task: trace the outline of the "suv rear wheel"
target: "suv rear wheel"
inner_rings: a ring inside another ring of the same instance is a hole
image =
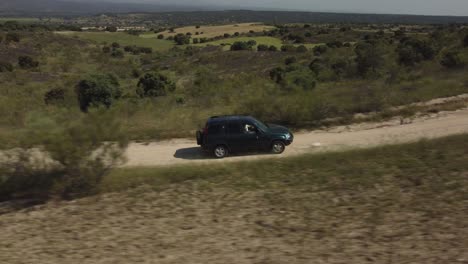
[[[285,144],[281,141],[274,141],[272,144],[272,145],[271,149],[272,153],[276,154],[280,154],[284,152],[285,148]]]
[[[215,157],[219,159],[221,159],[227,156],[228,154],[228,150],[226,146],[222,145],[219,145],[215,147],[213,152]]]

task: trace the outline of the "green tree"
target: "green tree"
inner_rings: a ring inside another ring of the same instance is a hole
[[[119,82],[116,77],[110,74],[105,74],[103,75],[97,74],[91,75],[87,78],[79,82],[76,88],[76,92],[79,100],[80,108],[82,111],[87,112],[90,106],[98,106],[103,105],[108,108],[112,105],[113,101],[118,99],[121,97],[122,93]]]
[[[117,32],[118,28],[117,30],[117,27],[113,26],[108,26],[107,28],[106,26],[106,31],[111,32]]]
[[[153,73],[148,73],[141,77],[138,83],[137,94],[141,97],[151,97],[166,96],[167,92],[171,92],[175,90],[176,86],[170,79],[158,72],[151,72]]]
[[[321,71],[325,69],[325,65],[321,58],[315,58],[309,65],[309,69],[317,76],[319,75]]]
[[[175,41],[177,45],[185,45],[190,44],[190,41],[191,37],[187,35],[180,33],[175,36],[174,37],[174,41]]]
[[[370,74],[374,74],[377,73],[378,69],[383,65],[384,61],[382,54],[383,53],[379,46],[371,44],[367,42],[362,42],[356,45],[355,51],[356,55],[357,70],[358,74],[362,77],[366,77]]]

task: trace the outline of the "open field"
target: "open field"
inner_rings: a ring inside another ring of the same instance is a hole
[[[70,36],[92,41],[100,44],[103,43],[112,44],[110,43],[116,42],[123,46],[128,45],[134,45],[142,47],[149,47],[156,51],[164,51],[168,50],[174,46],[174,43],[171,41],[164,40],[143,38],[125,33],[119,32],[61,32],[57,32],[58,34]]]
[[[186,166],[170,168],[126,169],[117,170],[106,178],[101,187],[102,192],[113,192],[70,202],[53,202],[18,211],[11,211],[6,203],[1,205],[0,226],[4,226],[0,235],[0,255],[5,263],[119,263],[321,263],[336,263],[359,264],[370,262],[377,263],[466,263],[468,259],[466,249],[468,234],[466,227],[468,182],[468,135],[446,138],[404,145],[381,147],[375,149],[303,156],[275,161],[261,161],[199,166]]]
[[[197,26],[192,26],[179,28],[175,28],[173,34],[169,30],[156,34],[146,34],[141,36],[146,37],[155,37],[160,34],[163,34],[165,37],[174,36],[180,33],[186,34],[187,33],[191,33],[195,37],[197,32],[199,32],[199,37],[203,37],[210,38],[224,35],[226,33],[232,35],[237,32],[242,34],[243,33],[247,33],[251,31],[257,32],[261,32],[270,30],[274,28],[274,27],[261,24],[257,23],[242,23],[240,24],[235,24],[216,26],[200,26],[198,29]]]

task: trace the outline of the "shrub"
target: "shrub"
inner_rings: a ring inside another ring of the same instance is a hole
[[[318,45],[320,46],[315,46],[313,49],[314,55],[319,56],[325,53],[328,49],[326,45]]]
[[[464,47],[468,47],[468,35],[466,35],[463,41],[463,45]]]
[[[139,47],[138,49],[141,53],[150,54],[154,51],[153,50],[151,47]]]
[[[135,46],[128,46],[130,45],[126,46],[125,45],[124,50],[126,52],[133,52],[135,48]]]
[[[271,79],[277,83],[279,84],[284,82],[285,78],[286,71],[282,68],[281,67],[277,67],[277,68],[272,69],[269,74]]]
[[[252,50],[252,49],[255,44],[252,43],[254,42],[235,41],[231,46],[230,50],[233,51],[248,50]]]
[[[38,198],[45,199],[49,197],[57,197],[69,199],[97,193],[98,186],[104,176],[114,167],[124,161],[124,151],[128,143],[126,136],[119,121],[113,113],[93,112],[70,121],[69,115],[52,118],[37,117],[30,119],[27,123],[27,132],[22,141],[22,147],[13,152],[9,153],[9,158],[0,165],[0,169],[3,168],[3,180],[0,184],[0,199],[4,200],[21,195],[31,198]],[[34,147],[44,154],[47,160],[38,160],[36,154],[29,150]]]
[[[329,42],[325,44],[330,48],[339,48],[343,47],[343,43],[340,41],[331,41],[333,42]]]
[[[118,28],[117,30],[117,27],[113,26],[108,26],[107,28],[106,26],[106,31],[111,32],[117,32]]]
[[[228,33],[226,33],[222,36],[225,38],[228,38],[232,36]]]
[[[296,52],[296,47],[292,45],[284,45],[281,47],[281,51],[284,52]]]
[[[12,32],[10,32],[6,34],[5,38],[5,42],[9,43],[14,42],[20,42],[20,37],[18,33]]]
[[[193,38],[193,44],[198,44],[200,42],[199,39],[200,38]]]
[[[257,50],[260,51],[268,51],[268,47],[269,48],[267,45],[261,44],[257,46]]]
[[[463,66],[463,62],[460,56],[459,52],[455,51],[450,51],[444,55],[440,62],[441,65],[448,68],[459,68]]]
[[[79,82],[76,88],[76,92],[79,100],[80,108],[82,111],[87,112],[89,107],[93,106],[97,107],[103,105],[108,108],[112,105],[113,101],[121,97],[122,93],[119,82],[118,82],[117,78],[110,74],[100,75],[91,75],[87,78]]]
[[[113,42],[111,45],[113,49],[115,49],[120,48],[120,44],[116,42]]]
[[[157,39],[164,39],[164,35],[163,34],[159,34],[157,37]]]
[[[297,62],[297,58],[295,57],[287,57],[285,60],[285,64],[288,65],[292,64]]]
[[[399,63],[408,66],[412,66],[424,60],[429,60],[433,59],[436,54],[435,50],[427,41],[423,41],[418,39],[410,38],[404,38],[400,43],[397,49]]]
[[[278,51],[278,48],[276,46],[272,45],[268,48],[269,51],[274,52]]]
[[[21,56],[19,57],[18,58],[18,64],[22,69],[26,69],[35,68],[39,66],[39,62],[36,61],[32,58],[28,56]]]
[[[246,42],[248,43],[247,44],[251,47],[258,45],[256,44],[258,43],[254,40],[250,40]]]
[[[12,72],[13,70],[13,65],[11,63],[7,62],[0,61],[0,73],[3,72]]]
[[[117,58],[123,58],[124,56],[124,52],[122,50],[118,49],[114,50],[113,50],[111,54],[112,57]]]
[[[325,65],[323,61],[322,60],[317,58],[318,59],[314,59],[309,65],[309,68],[317,77],[324,68],[325,70]]]
[[[160,73],[156,72],[151,72],[153,73],[148,73],[141,77],[138,83],[137,94],[141,97],[150,97],[165,96],[169,90],[169,92],[175,91],[175,84],[165,76]]]
[[[307,47],[303,45],[299,45],[301,46],[298,46],[296,51],[302,53],[304,53],[308,51]]]
[[[111,52],[111,48],[107,46],[104,46],[102,49],[103,53],[110,53]]]
[[[47,91],[44,96],[44,101],[46,105],[55,104],[62,102],[65,100],[65,90],[62,88],[57,88]]]
[[[362,42],[357,45],[355,49],[356,55],[357,70],[358,74],[362,77],[368,76],[369,74],[373,74],[377,73],[378,68],[382,66],[384,62],[381,49],[377,45],[373,45],[367,42]]]

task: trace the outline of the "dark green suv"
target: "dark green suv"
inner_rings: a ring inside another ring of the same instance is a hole
[[[232,152],[255,151],[270,151],[276,154],[281,154],[285,149],[285,147],[293,142],[293,135],[286,127],[275,125],[266,125],[252,117],[248,116],[215,116],[210,118],[207,122],[205,128],[201,131],[197,131],[197,144],[202,147],[204,151],[211,153],[217,158],[223,158]]]

